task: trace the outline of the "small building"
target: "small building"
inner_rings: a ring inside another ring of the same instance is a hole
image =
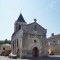
[[[11,45],[9,44],[3,44],[2,43],[1,48],[0,52],[1,50],[1,55],[6,56],[8,56],[11,51]]]
[[[48,52],[49,54],[60,55],[60,34],[54,35],[54,33],[53,33],[50,35],[52,36],[47,39],[48,43]]]

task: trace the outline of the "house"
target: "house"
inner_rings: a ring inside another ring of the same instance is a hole
[[[50,35],[52,36],[47,39],[48,43],[48,50],[49,54],[60,55],[60,34],[54,35],[54,33],[53,33]]]

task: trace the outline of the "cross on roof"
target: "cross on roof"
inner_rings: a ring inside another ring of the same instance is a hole
[[[34,19],[34,23],[35,22],[38,20]]]

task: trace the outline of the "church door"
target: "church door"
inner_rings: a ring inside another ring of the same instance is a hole
[[[32,53],[33,57],[38,57],[38,48],[36,47],[34,47]]]

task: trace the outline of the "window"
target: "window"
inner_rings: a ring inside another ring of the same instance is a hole
[[[14,49],[14,40],[13,42],[13,51]]]
[[[34,40],[35,43],[38,41]]]
[[[17,48],[18,46],[18,38],[17,40]]]
[[[48,45],[50,45],[50,42],[48,42]]]
[[[19,24],[19,29],[20,31],[21,27]]]
[[[5,50],[5,47],[3,47],[3,50]]]
[[[58,44],[60,44],[60,40],[58,40]]]
[[[55,41],[54,42],[55,44]]]

